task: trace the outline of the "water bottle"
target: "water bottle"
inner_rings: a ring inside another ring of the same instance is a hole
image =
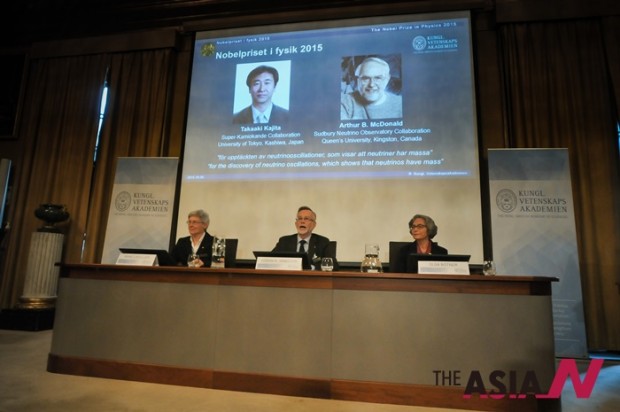
[[[212,257],[211,268],[225,268],[225,251],[226,247],[225,238],[214,237],[213,241],[212,252]]]
[[[379,258],[379,244],[365,244],[365,256],[361,264],[361,272],[368,273],[382,273],[382,265]]]

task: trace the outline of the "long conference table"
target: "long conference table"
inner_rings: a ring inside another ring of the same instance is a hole
[[[494,371],[504,372],[504,386],[520,388],[526,374],[534,374],[544,393],[549,388],[555,372],[551,287],[554,277],[425,275],[382,273],[293,271],[241,269],[202,269],[84,264],[63,264],[61,268],[52,343],[47,366],[48,372],[218,389],[343,400],[481,410],[552,410],[558,403],[533,398],[511,399],[489,380]],[[473,377],[482,377],[484,390],[498,400],[476,394],[467,400],[463,393]]]

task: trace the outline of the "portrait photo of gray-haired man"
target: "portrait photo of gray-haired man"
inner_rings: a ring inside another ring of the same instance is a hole
[[[343,78],[344,89],[341,96],[341,120],[386,119],[402,118],[402,95],[391,90],[390,86],[398,81],[399,86],[400,76],[393,76],[390,64],[384,59],[372,56],[364,58],[359,64],[355,64],[355,60],[360,58],[347,58],[343,59],[344,80]],[[354,66],[353,74],[349,73]]]

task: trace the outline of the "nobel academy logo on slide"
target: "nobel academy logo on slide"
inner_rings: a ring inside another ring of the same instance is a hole
[[[216,50],[216,47],[214,43],[210,42],[203,44],[200,49],[201,55],[203,57],[210,57],[214,55]]]
[[[529,370],[525,372],[494,370],[487,377],[477,370],[473,370],[469,374],[463,395],[463,399],[470,399],[476,396],[481,399],[524,399],[534,397],[538,399],[559,399],[566,381],[570,378],[577,398],[590,398],[603,363],[603,359],[592,359],[582,381],[575,359],[561,359],[548,392],[543,394],[535,371]],[[454,386],[461,386],[462,375],[460,370],[433,370],[436,386],[446,386],[446,384]]]
[[[414,53],[426,53],[439,52],[454,51],[458,50],[459,43],[457,38],[450,38],[440,34],[435,34],[433,35],[418,35],[413,38],[412,45]]]
[[[414,50],[419,51],[421,51],[425,49],[427,45],[427,42],[425,36],[418,35],[420,36],[415,36],[412,43]]]
[[[459,50],[459,30],[462,26],[462,22],[457,19],[428,22],[422,22],[398,26],[397,29],[402,30],[406,29],[415,31],[413,33],[420,33],[414,36],[412,40],[412,47],[415,54],[424,53],[451,52]]]

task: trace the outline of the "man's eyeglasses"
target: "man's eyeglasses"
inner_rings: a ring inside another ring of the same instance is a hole
[[[413,225],[411,226],[411,230],[416,229],[423,229],[427,227],[427,226],[423,224],[419,224],[417,225]]]
[[[298,217],[297,219],[296,217],[296,221],[307,221],[314,222],[314,219],[309,217]]]
[[[191,225],[196,225],[203,224],[203,222],[198,220],[190,220],[186,221],[186,224]]]
[[[366,76],[361,76],[357,79],[361,82],[365,84],[369,83],[372,79],[373,83],[382,83],[386,81],[387,77],[385,76],[372,76],[374,77]]]

